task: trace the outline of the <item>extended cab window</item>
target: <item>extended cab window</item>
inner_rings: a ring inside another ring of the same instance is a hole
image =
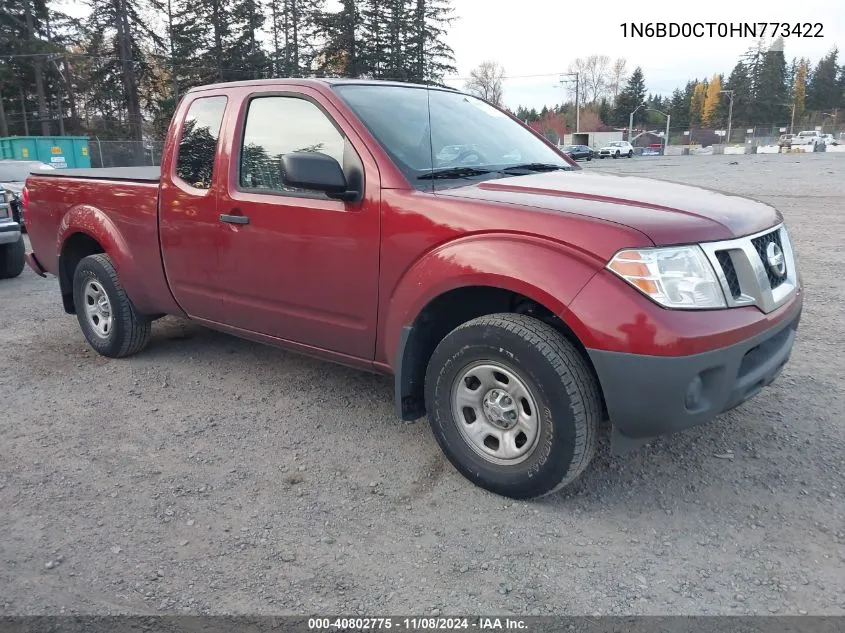
[[[301,190],[283,185],[281,157],[289,152],[320,152],[333,158],[343,165],[345,139],[325,114],[313,103],[304,99],[293,97],[272,96],[255,98],[250,102],[246,120],[240,162],[240,184],[242,188],[265,190],[276,192],[295,192]]]
[[[207,189],[211,186],[217,142],[227,99],[223,95],[196,99],[191,105],[186,116],[179,147],[176,171],[179,178],[195,188]]]

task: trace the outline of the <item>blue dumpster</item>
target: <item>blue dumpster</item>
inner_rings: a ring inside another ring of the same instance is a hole
[[[31,136],[21,137],[0,137],[0,158],[20,160],[35,160],[51,165],[55,168],[91,168],[88,137],[76,136]]]

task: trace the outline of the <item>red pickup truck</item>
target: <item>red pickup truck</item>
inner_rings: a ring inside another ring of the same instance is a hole
[[[87,341],[100,353],[115,358],[141,351],[150,339],[151,321],[165,314],[178,315],[232,334],[394,376],[396,413],[408,420],[428,415],[436,439],[454,466],[474,483],[503,495],[522,499],[549,493],[573,481],[593,458],[600,422],[610,419],[614,449],[706,421],[748,399],[774,380],[790,356],[804,299],[790,241],[780,213],[766,204],[701,188],[586,171],[509,114],[481,100],[453,90],[407,84],[345,80],[290,79],[222,84],[193,89],[181,101],[171,122],[161,168],[66,170],[32,174],[26,183],[26,218],[33,251],[26,256],[33,271],[58,275],[65,310],[76,315]]]

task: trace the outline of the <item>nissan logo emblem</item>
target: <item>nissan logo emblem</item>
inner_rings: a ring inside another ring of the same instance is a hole
[[[767,264],[770,270],[779,277],[783,277],[786,272],[786,264],[782,248],[775,242],[770,242],[766,249],[766,258]]]

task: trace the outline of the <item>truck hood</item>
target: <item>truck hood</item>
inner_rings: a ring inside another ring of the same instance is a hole
[[[578,171],[567,172],[556,171],[484,181],[473,185],[437,191],[440,196],[473,199],[531,207],[551,212],[571,213],[624,225],[644,233],[657,245],[724,240],[762,231],[782,221],[780,213],[772,207],[761,202],[709,189],[653,179]]]

